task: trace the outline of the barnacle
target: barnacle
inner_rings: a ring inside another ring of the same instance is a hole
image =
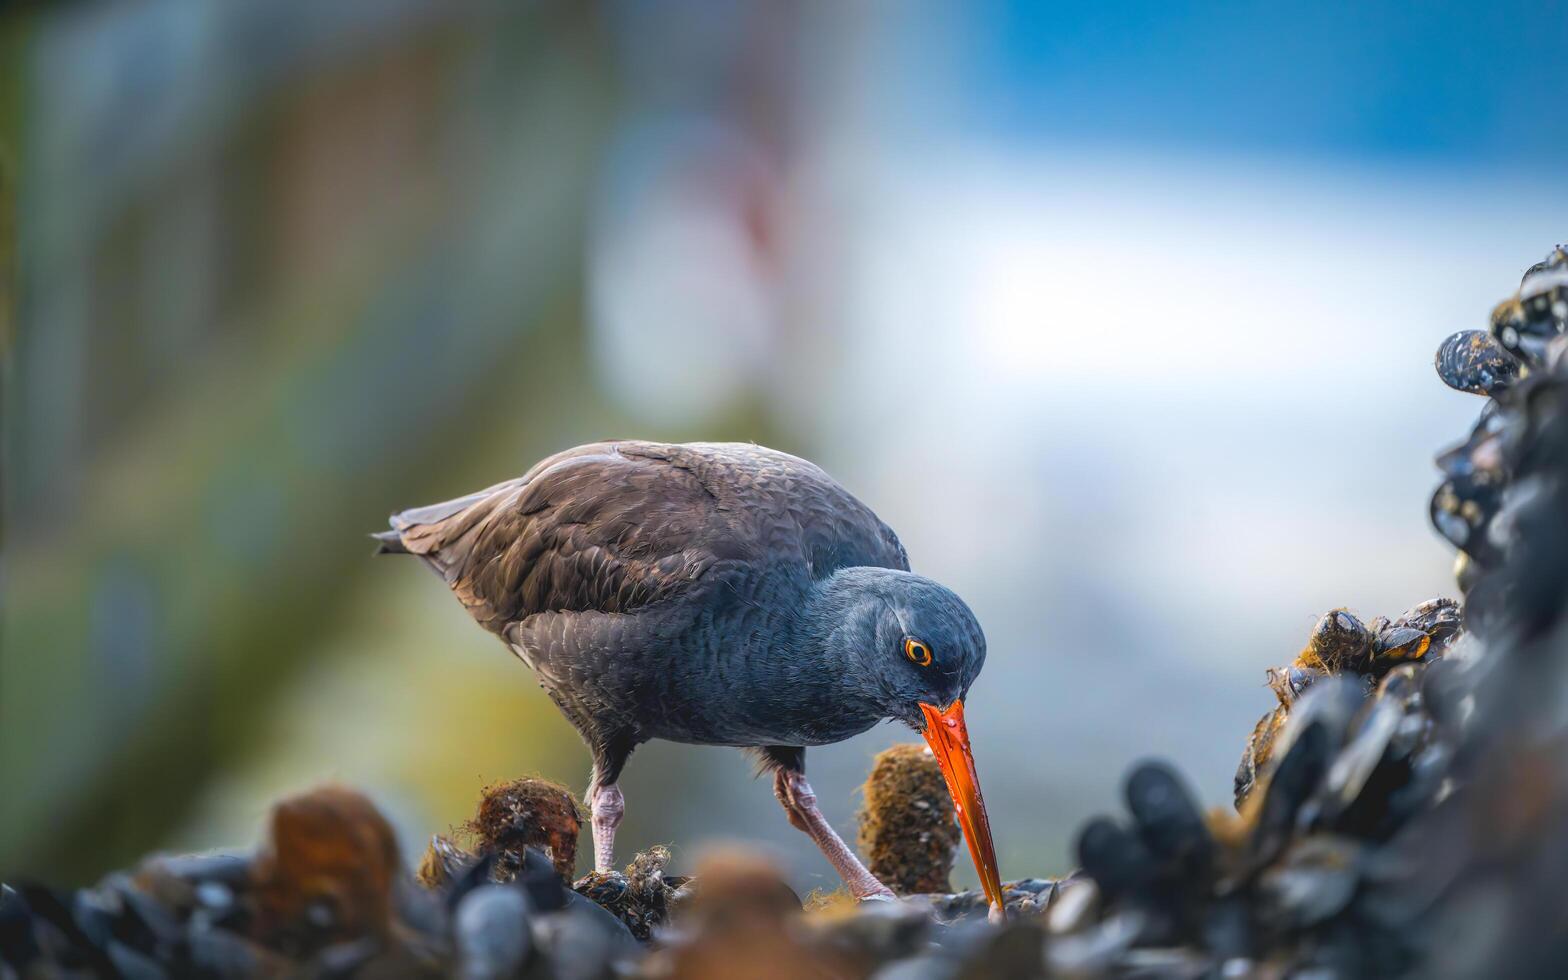
[[[581,812],[572,793],[562,785],[538,778],[524,778],[485,787],[475,816],[465,827],[476,840],[478,852],[495,852],[500,856],[496,872],[503,878],[519,866],[523,851],[529,847],[536,847],[548,856],[563,879],[570,880],[574,871],[577,845],[583,822]]]
[[[924,745],[900,744],[878,754],[863,789],[864,804],[860,813],[859,845],[868,862],[868,869],[899,895],[951,892],[950,878],[961,837],[940,767]]]

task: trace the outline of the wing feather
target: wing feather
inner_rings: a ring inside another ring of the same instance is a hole
[[[815,465],[795,457],[749,445],[621,442],[585,445],[542,460],[525,475],[453,501],[404,511],[390,521],[408,550],[432,565],[480,624],[500,634],[511,624],[543,612],[630,612],[686,593],[720,562],[795,569],[805,577],[823,577],[846,565],[872,565],[908,569],[907,558],[891,529]]]

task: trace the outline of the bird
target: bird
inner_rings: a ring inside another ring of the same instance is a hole
[[[587,795],[597,872],[614,869],[614,836],[626,806],[617,782],[634,748],[652,739],[743,748],[754,754],[793,826],[809,834],[858,900],[892,898],[892,892],[869,872],[824,817],[805,774],[805,750],[845,740],[889,718],[922,733],[940,767],[994,918],[1000,915],[1002,894],[993,841],[963,713],[964,702],[986,659],[985,637],[973,612],[951,589],[910,570],[907,553],[890,526],[822,469],[805,459],[750,443],[663,443],[629,440],[591,443],[555,453],[518,477],[456,499],[392,514],[388,531],[375,533],[379,553],[413,554],[435,571],[479,625],[498,636],[529,669],[587,745],[593,762]]]

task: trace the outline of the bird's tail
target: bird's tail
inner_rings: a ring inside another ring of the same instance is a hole
[[[377,541],[378,546],[374,554],[410,554],[409,549],[404,545],[400,533],[396,530],[382,531],[368,535]]]

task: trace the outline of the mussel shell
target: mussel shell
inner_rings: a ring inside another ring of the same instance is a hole
[[[1428,660],[1446,651],[1463,629],[1463,610],[1459,602],[1450,598],[1440,597],[1428,600],[1413,607],[1394,620],[1392,627],[1411,627],[1426,633],[1431,639],[1432,645],[1427,655]]]
[[[1414,680],[1406,673],[1393,674],[1379,687],[1377,696],[1369,701],[1352,739],[1336,756],[1325,778],[1319,818],[1330,823],[1354,806],[1377,768],[1383,762],[1407,708],[1406,699],[1416,688]]]
[[[1125,801],[1139,833],[1152,852],[1159,857],[1178,861],[1191,872],[1207,866],[1212,852],[1212,843],[1201,812],[1192,795],[1174,769],[1165,763],[1152,761],[1138,764],[1128,776],[1125,785]]]
[[[1439,640],[1449,640],[1459,632],[1465,621],[1465,610],[1456,600],[1440,596],[1409,608],[1394,620],[1394,626],[1412,626],[1431,636],[1434,644]]]
[[[1152,878],[1157,870],[1157,861],[1141,837],[1109,817],[1101,816],[1090,819],[1080,830],[1076,848],[1081,868],[1108,898],[1131,889]]]
[[[1271,920],[1299,928],[1323,922],[1342,911],[1350,902],[1359,885],[1362,848],[1351,840],[1327,834],[1319,834],[1299,839],[1282,855],[1280,861],[1262,875],[1259,885]]]
[[[1435,464],[1445,476],[1458,477],[1481,474],[1480,479],[1501,481],[1505,473],[1510,447],[1516,444],[1521,426],[1509,424],[1519,417],[1513,412],[1500,410],[1497,403],[1488,401],[1466,439],[1435,456]]]
[[[1568,267],[1543,265],[1535,267],[1523,277],[1519,292],[1519,301],[1526,324],[1539,325],[1539,329],[1561,332],[1568,319]]]
[[[1552,341],[1562,333],[1568,310],[1568,269],[1549,269],[1526,275],[1527,288],[1498,305],[1491,314],[1489,330],[1494,340],[1506,351],[1531,369],[1543,368],[1548,361],[1547,353]]]
[[[1281,668],[1268,668],[1266,672],[1268,685],[1274,692],[1281,705],[1288,707],[1298,700],[1317,680],[1326,675],[1324,671],[1316,668],[1302,666],[1297,662]]]
[[[1379,664],[1421,660],[1429,655],[1433,640],[1425,631],[1409,626],[1390,626],[1378,634],[1374,647],[1375,662]]]
[[[1314,628],[1300,661],[1304,666],[1322,667],[1333,672],[1359,664],[1366,659],[1371,647],[1373,636],[1363,622],[1348,611],[1342,609],[1330,611],[1320,618]]]
[[[1521,283],[1527,282],[1534,275],[1544,270],[1568,267],[1568,244],[1558,243],[1547,256],[1527,269],[1522,278]]]
[[[1298,812],[1317,788],[1327,771],[1339,738],[1324,717],[1312,717],[1303,725],[1292,725],[1295,735],[1273,772],[1257,815],[1248,847],[1250,864],[1258,868],[1272,861],[1289,840]],[[1319,685],[1314,694],[1320,696],[1326,685]],[[1311,704],[1310,697],[1302,703]]]
[[[488,884],[475,889],[466,895],[457,908],[453,925],[455,943],[464,976],[483,977],[507,977],[519,972],[530,950],[531,938],[528,922],[531,912],[530,904],[523,889],[509,885]]]
[[[1485,330],[1465,330],[1451,335],[1440,345],[1435,358],[1435,365],[1438,375],[1446,385],[1457,390],[1490,396],[1507,388],[1518,380],[1521,366],[1518,360]]]
[[[1447,479],[1435,491],[1429,506],[1429,515],[1433,527],[1455,547],[1469,555],[1475,563],[1484,568],[1494,567],[1499,557],[1487,528],[1502,506],[1500,486],[1483,472]]]

